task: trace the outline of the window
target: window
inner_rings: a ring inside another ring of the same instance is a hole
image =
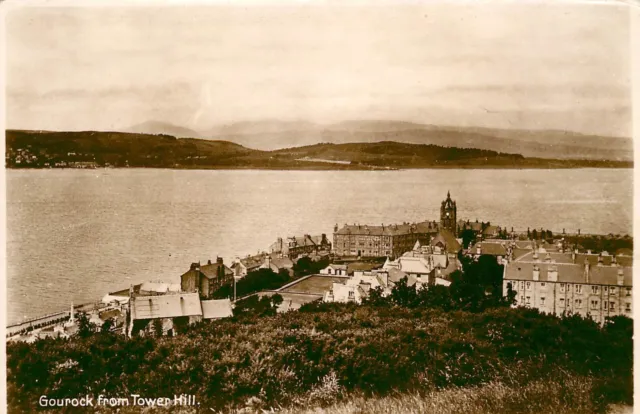
[[[616,289],[615,287],[611,287],[610,290],[610,294],[614,294],[616,293]]]
[[[564,307],[565,305],[565,300],[564,298],[560,298],[560,304],[559,302],[560,307]]]
[[[546,283],[545,282],[541,282],[543,283],[540,283],[541,288],[545,288],[546,287]]]
[[[631,295],[632,289],[630,288],[626,288],[626,296],[630,296]]]
[[[530,304],[530,296],[527,296],[526,299],[526,304]]]
[[[582,300],[580,299],[576,299],[575,302],[575,308],[581,308],[582,306]]]
[[[603,290],[606,294],[608,292],[608,288],[609,287],[605,286],[604,285]]]
[[[563,292],[565,291],[565,285],[566,284],[562,283],[560,285],[560,291]]]
[[[531,284],[530,282],[526,282],[526,288],[527,290],[531,290]]]
[[[599,287],[597,286],[591,286],[592,295],[593,294],[598,294],[599,292]]]
[[[540,297],[540,301],[541,305],[545,305],[545,297]]]
[[[575,284],[575,292],[577,293],[581,293],[582,291],[582,285],[577,284],[576,286]]]
[[[603,306],[604,310],[608,310],[608,304],[605,300],[603,303]]]
[[[625,309],[626,312],[630,312],[631,310],[631,303],[628,303],[627,301]]]
[[[350,297],[348,298],[352,298],[354,297],[354,293],[353,291],[349,291],[348,296]]]
[[[520,287],[523,291],[525,287],[525,282],[521,281],[520,283]]]
[[[596,300],[592,300],[591,303],[591,309],[597,309],[598,307],[599,302]]]

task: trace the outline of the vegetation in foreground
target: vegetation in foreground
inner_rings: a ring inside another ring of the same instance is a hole
[[[176,394],[195,394],[203,411],[236,409],[248,406],[258,409],[289,407],[294,410],[315,405],[322,407],[352,398],[380,397],[473,387],[541,387],[547,391],[570,380],[581,384],[580,405],[602,412],[609,403],[632,402],[632,323],[628,318],[616,317],[601,327],[589,320],[574,316],[559,318],[527,309],[493,308],[476,313],[396,306],[313,304],[295,312],[263,317],[248,314],[232,319],[194,325],[177,338],[127,338],[108,333],[98,333],[84,338],[40,340],[33,344],[11,343],[7,346],[8,403],[11,412],[31,412],[36,410],[39,397],[61,398],[85,395],[128,396],[132,394],[172,397]],[[526,405],[518,412],[530,412]]]

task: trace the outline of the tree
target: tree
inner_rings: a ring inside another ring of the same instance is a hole
[[[363,301],[364,304],[370,305],[375,307],[386,306],[389,302],[386,297],[383,296],[384,289],[380,286],[378,287],[369,290],[368,295]]]
[[[532,233],[531,231],[531,237],[533,240],[537,240],[538,238],[538,233],[536,229],[533,229]]]
[[[110,333],[110,331],[113,326],[113,320],[111,319],[107,319],[103,324],[100,329],[101,333]]]
[[[152,324],[154,333],[156,337],[162,337],[163,335],[163,327],[162,320],[160,319],[154,319]]]
[[[412,286],[408,286],[408,277],[405,276],[396,283],[391,292],[390,298],[393,303],[400,306],[409,307],[415,307],[418,303],[418,296],[416,290],[415,284]]]
[[[85,312],[79,312],[77,317],[78,321],[78,336],[83,337],[81,338],[86,338],[92,335],[96,330],[96,326],[94,323],[90,322],[89,318]]]
[[[470,243],[474,240],[476,236],[474,231],[470,229],[466,229],[461,232],[461,236],[463,243],[463,248],[466,249],[468,248]]]

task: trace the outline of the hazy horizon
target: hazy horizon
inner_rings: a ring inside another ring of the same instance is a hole
[[[565,131],[619,137],[632,137],[629,5],[614,3],[468,3],[450,2],[385,6],[342,6],[330,5],[242,6],[19,8],[6,13],[7,129],[122,131],[145,122],[163,122],[201,132],[235,122],[294,121],[330,124],[353,120],[413,122],[433,126]]]

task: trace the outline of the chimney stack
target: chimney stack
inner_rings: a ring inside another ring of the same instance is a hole
[[[624,272],[622,268],[619,268],[617,274],[617,285],[619,286],[623,286],[624,284]]]
[[[217,257],[216,262],[216,263],[221,265],[222,263],[223,265],[223,258],[221,257]]]
[[[590,283],[590,264],[587,258],[585,258],[584,265],[584,269],[585,279],[587,284]]]
[[[533,269],[533,281],[539,281],[540,272],[539,268],[537,264],[534,264]]]
[[[557,282],[558,278],[558,273],[557,266],[553,265],[549,267],[547,273],[547,277],[548,281],[553,282]]]

